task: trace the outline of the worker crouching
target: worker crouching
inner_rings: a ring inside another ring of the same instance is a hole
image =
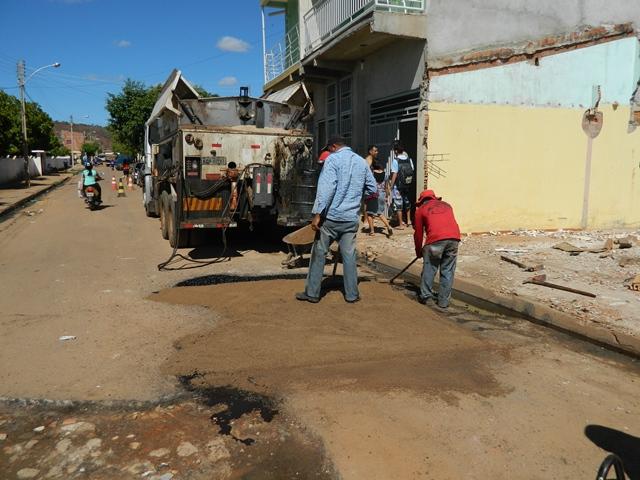
[[[440,308],[447,308],[449,304],[456,266],[458,247],[460,239],[460,231],[451,206],[436,196],[433,190],[426,190],[421,193],[416,205],[414,237],[416,256],[423,258],[423,268],[421,281],[419,301],[424,304],[434,300]],[[440,270],[439,287],[437,296],[433,290],[435,274]]]

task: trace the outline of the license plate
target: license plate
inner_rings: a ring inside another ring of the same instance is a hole
[[[93,197],[94,195],[94,193],[92,192],[86,192],[86,196],[89,197]]]

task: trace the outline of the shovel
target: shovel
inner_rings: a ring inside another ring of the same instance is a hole
[[[383,279],[379,280],[380,283],[386,283],[393,284],[393,282],[410,268],[420,257],[416,257],[408,264],[398,273],[393,277],[389,280]]]
[[[532,277],[524,281],[523,284],[534,284],[565,291],[590,297],[594,298],[597,296],[592,293],[564,286],[551,283],[546,281],[546,274],[540,274]]]

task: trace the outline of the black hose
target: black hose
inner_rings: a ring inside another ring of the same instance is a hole
[[[159,271],[182,270],[201,267],[218,263],[225,261],[229,261],[230,257],[224,255],[228,247],[226,233],[228,226],[223,226],[222,231],[223,249],[220,255],[213,260],[209,261],[201,261],[186,257],[181,254],[177,253],[177,243],[168,259],[157,266]],[[230,220],[235,215],[238,209],[242,191],[246,189],[246,180],[245,178],[249,168],[259,166],[264,166],[269,164],[255,163],[251,163],[244,168],[240,176],[239,180],[245,180],[239,183],[240,187],[237,193],[237,202],[236,207],[230,216]],[[175,258],[180,258],[195,265],[190,267],[166,268]],[[182,169],[178,169],[178,182],[180,185],[180,193],[186,191],[186,183],[183,174]],[[183,208],[183,202],[176,202],[178,210],[175,214],[178,219],[182,218]],[[229,211],[232,196],[230,195],[228,200],[222,213],[223,220]],[[179,233],[179,221],[174,221],[175,234],[177,239]],[[210,189],[215,187],[222,182],[225,183],[228,179],[223,180],[216,182]]]
[[[625,480],[625,476],[623,464],[621,460],[618,456],[614,454],[609,454],[604,460],[600,466],[597,475],[596,480],[605,480],[608,476],[611,469],[613,467],[615,475],[615,480]]]
[[[223,242],[223,250],[219,256],[212,260],[208,261],[202,261],[193,259],[185,256],[177,252],[178,248],[178,243],[176,240],[176,245],[174,246],[171,254],[167,260],[157,265],[159,271],[185,270],[186,269],[198,268],[230,260],[230,257],[224,255],[227,250],[226,227],[222,228]],[[179,258],[196,265],[188,267],[168,268],[168,266],[175,258]],[[185,190],[186,184],[182,173],[182,169],[178,169],[178,183],[180,186],[180,194]],[[176,202],[178,210],[175,214],[177,220],[182,218],[183,208],[183,202]],[[174,221],[174,228],[175,238],[178,239],[180,227],[179,221]],[[230,199],[227,205],[229,205]]]

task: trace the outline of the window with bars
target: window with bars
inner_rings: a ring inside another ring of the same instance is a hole
[[[339,134],[343,136],[350,145],[352,134],[352,77],[345,77],[338,82],[327,85],[326,90],[326,139]]]
[[[346,139],[348,144],[351,145],[352,129],[352,77],[345,77],[340,82],[340,134]]]

